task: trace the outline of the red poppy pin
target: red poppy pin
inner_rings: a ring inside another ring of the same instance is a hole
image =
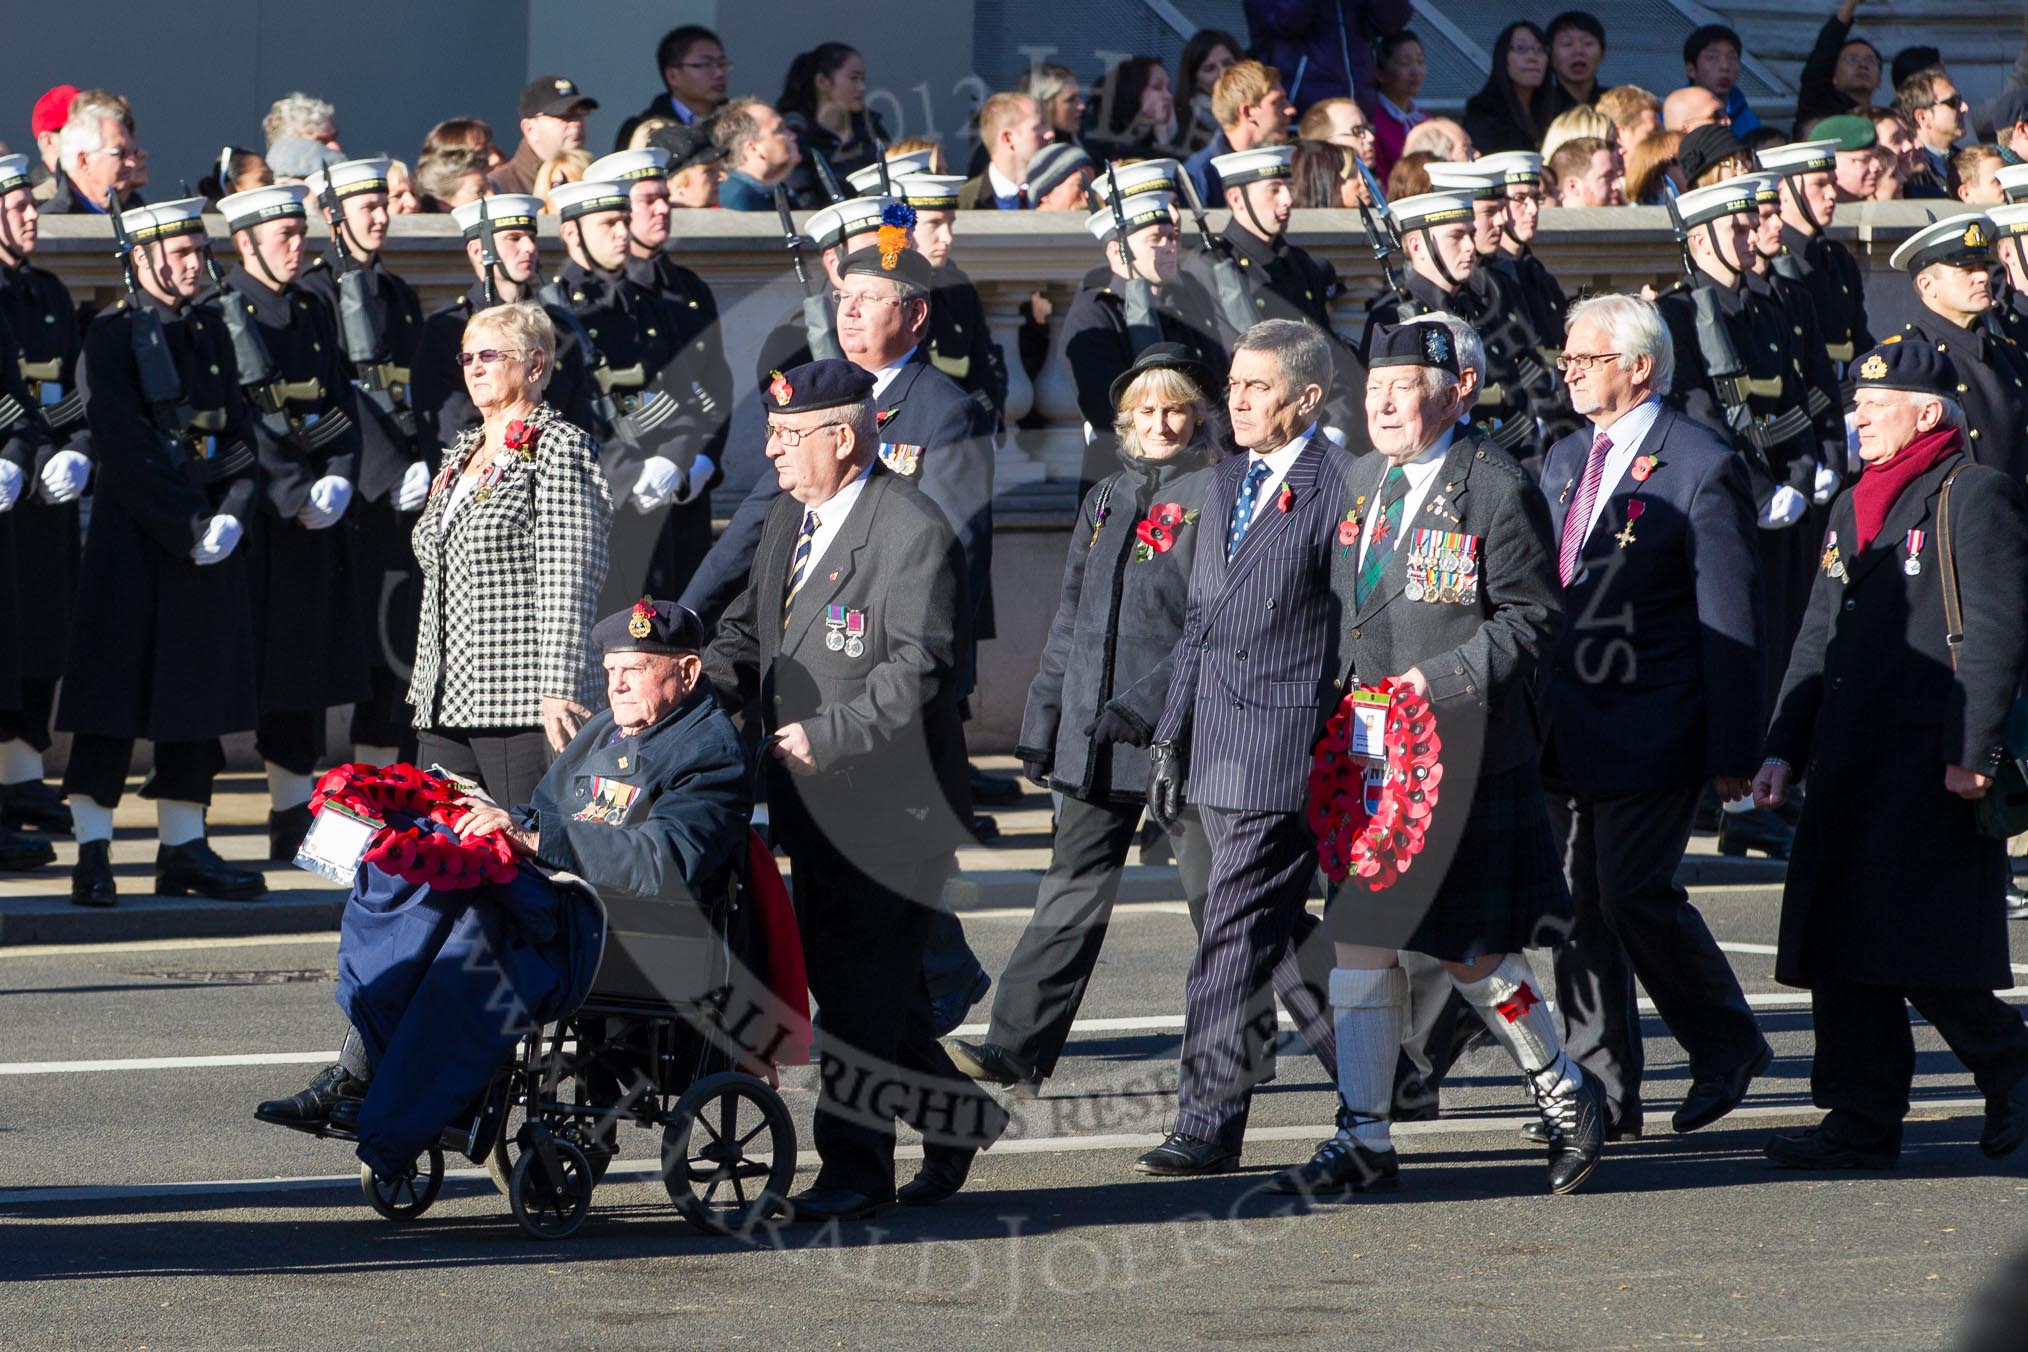
[[[888,423],[899,411],[898,407],[879,410],[876,414],[876,428],[884,428]]]
[[[1279,511],[1285,514],[1291,510],[1294,500],[1294,495],[1290,486],[1284,482],[1280,489],[1277,502]]]
[[[778,368],[770,371],[771,378],[767,390],[778,406],[787,405],[794,396],[793,388]]]
[[[1657,456],[1651,453],[1642,455],[1636,459],[1631,468],[1632,477],[1637,482],[1645,482],[1659,465],[1659,460]]]
[[[524,420],[516,419],[509,423],[503,439],[506,449],[516,452],[522,459],[532,459],[534,454],[533,448],[537,433]]]
[[[1360,495],[1341,522],[1338,531],[1338,541],[1348,554],[1357,543],[1361,526],[1361,519],[1367,499],[1366,495]]]
[[[1137,543],[1133,552],[1133,559],[1138,562],[1145,562],[1172,549],[1180,536],[1181,529],[1197,520],[1199,512],[1193,509],[1187,511],[1178,503],[1160,503],[1153,506],[1146,517],[1136,524]]]

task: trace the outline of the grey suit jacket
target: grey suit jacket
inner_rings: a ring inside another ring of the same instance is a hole
[[[1231,561],[1225,556],[1228,527],[1250,456],[1236,456],[1217,466],[1202,510],[1182,634],[1176,648],[1173,675],[1156,738],[1188,743],[1187,800],[1201,806],[1245,811],[1296,812],[1304,808],[1311,751],[1319,729],[1329,652],[1340,617],[1340,602],[1329,584],[1329,561],[1347,472],[1354,462],[1318,431],[1299,454],[1286,477],[1288,509],[1272,499],[1255,519]]]
[[[1540,738],[1529,683],[1561,620],[1562,602],[1545,498],[1517,463],[1475,430],[1462,431],[1450,449],[1420,510],[1402,522],[1400,541],[1364,606],[1353,603],[1360,551],[1356,546],[1332,549],[1331,584],[1347,616],[1340,647],[1333,654],[1332,708],[1350,681],[1372,684],[1418,667],[1426,679],[1441,730],[1446,711],[1480,710],[1485,720],[1482,774],[1509,769],[1539,756]],[[1412,545],[1417,529],[1473,535],[1480,582],[1472,602],[1412,601],[1405,596]],[[1349,478],[1331,526],[1349,518],[1364,496],[1367,510],[1376,509],[1388,461],[1376,454],[1360,459]]]

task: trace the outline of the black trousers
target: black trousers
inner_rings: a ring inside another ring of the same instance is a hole
[[[58,681],[50,678],[24,677],[19,682],[20,708],[0,713],[0,741],[21,740],[36,752],[47,752],[51,746],[50,725]]]
[[[1057,808],[1051,862],[1038,891],[1034,912],[999,980],[988,1037],[1020,1065],[1045,1078],[1054,1072],[1104,943],[1123,868],[1143,812],[1141,804],[1093,803],[1066,796]],[[1211,866],[1210,848],[1193,809],[1169,832],[1193,926],[1200,929]]]
[[[1553,781],[1547,787],[1552,822],[1563,842],[1575,913],[1569,938],[1554,954],[1559,1026],[1566,1052],[1599,1081],[1615,1118],[1639,1107],[1644,1061],[1635,978],[1654,1001],[1662,1021],[1688,1054],[1693,1080],[1731,1072],[1758,1055],[1765,1042],[1733,972],[1699,912],[1673,877],[1686,845],[1701,783],[1611,796],[1585,796]]]
[[[326,715],[324,710],[262,713],[256,725],[256,750],[263,760],[291,773],[305,775],[313,773],[325,747],[324,728]]]
[[[395,748],[400,759],[413,761],[418,737],[411,725],[411,709],[407,701],[408,679],[381,665],[369,666],[369,696],[354,706],[350,726],[350,737],[355,744]]]
[[[923,959],[930,923],[952,860],[945,854],[908,866],[890,861],[883,870],[893,877],[910,874],[900,892],[861,873],[844,854],[823,842],[790,850],[793,898],[808,965],[809,986],[818,1008],[820,1084],[812,1138],[822,1161],[816,1185],[848,1189],[886,1200],[894,1194],[894,1122],[902,1119],[924,1134],[928,1148],[964,1149],[989,1144],[1004,1124],[1005,1112],[954,1067],[935,1035]]]
[[[1263,1070],[1259,1053],[1276,1026],[1274,1004],[1278,994],[1334,1084],[1337,1072],[1334,1023],[1327,1004],[1333,948],[1305,907],[1317,864],[1315,842],[1301,813],[1237,811],[1201,806],[1199,812],[1213,856],[1199,943],[1186,984],[1186,1023],[1179,1079],[1177,1130],[1237,1151],[1243,1140],[1253,1087]]]
[[[140,789],[141,797],[210,804],[214,780],[226,764],[221,744],[216,738],[185,741],[159,741],[154,744],[155,768]],[[107,808],[116,807],[122,798],[135,740],[78,733],[73,739],[62,786],[66,795],[87,797]]]
[[[2019,1011],[1984,988],[1895,988],[1826,980],[1812,989],[1812,1012],[1817,1046],[1812,1068],[1813,1100],[1828,1113],[1823,1130],[1837,1141],[1858,1148],[1898,1149],[1916,1061],[1913,1038],[1904,1001],[1934,1027],[1969,1071],[1990,1103],[2004,1098],[2028,1071],[2028,1027]]]
[[[528,803],[554,757],[542,730],[509,730],[433,728],[417,734],[417,764],[425,770],[432,764],[480,784],[499,806],[512,807]]]

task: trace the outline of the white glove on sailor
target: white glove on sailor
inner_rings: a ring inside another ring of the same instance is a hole
[[[198,566],[208,566],[222,561],[234,551],[242,536],[242,525],[238,519],[229,515],[216,515],[210,519],[204,535],[192,551],[191,557]]]
[[[632,500],[636,511],[645,514],[658,509],[673,500],[682,478],[675,463],[662,456],[650,456],[645,460],[641,474],[632,492]]]
[[[312,483],[306,504],[298,513],[297,521],[308,529],[319,530],[330,527],[341,518],[349,504],[353,491],[352,483],[339,476],[326,476]]]
[[[710,456],[700,453],[694,459],[688,474],[687,491],[684,496],[686,501],[695,499],[704,493],[715,469],[715,464]]]
[[[395,493],[394,504],[398,512],[409,513],[420,511],[427,502],[432,478],[427,462],[417,461],[408,466]]]
[[[89,458],[73,450],[63,449],[53,454],[40,473],[40,496],[47,502],[54,504],[69,503],[79,498],[90,475],[91,465]]]
[[[1836,494],[1840,482],[1838,474],[1828,466],[1819,465],[1815,472],[1812,501],[1819,506],[1828,504]]]
[[[1786,484],[1776,488],[1768,503],[1759,513],[1758,524],[1763,529],[1773,530],[1785,528],[1800,520],[1807,509],[1808,503],[1796,489]]]
[[[9,461],[0,461],[0,512],[10,510],[18,500],[24,484],[26,476],[20,466]]]

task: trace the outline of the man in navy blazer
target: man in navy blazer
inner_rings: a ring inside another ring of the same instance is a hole
[[[1635,977],[1690,1058],[1693,1084],[1673,1123],[1679,1133],[1707,1125],[1736,1107],[1771,1055],[1730,967],[1673,874],[1685,851],[1697,798],[1708,780],[1725,802],[1745,794],[1759,757],[1763,715],[1762,628],[1754,511],[1746,462],[1711,430],[1662,406],[1675,367],[1669,333],[1654,305],[1637,297],[1609,294],[1572,310],[1563,361],[1574,407],[1591,424],[1551,447],[1543,470],[1565,599],[1565,625],[1546,669],[1541,701],[1545,720],[1544,776],[1554,818],[1564,837],[1576,914],[1570,940],[1556,952],[1557,1003],[1567,1050],[1606,1089],[1609,1137],[1641,1134],[1642,1044]]]
[[[1322,434],[1316,420],[1333,378],[1329,339],[1310,323],[1268,319],[1245,331],[1234,348],[1227,397],[1235,441],[1248,452],[1220,464],[1202,512],[1211,529],[1200,529],[1173,677],[1151,755],[1150,810],[1161,821],[1173,820],[1185,797],[1198,808],[1214,855],[1201,935],[1188,977],[1178,1116],[1169,1138],[1137,1162],[1144,1174],[1179,1175],[1221,1172],[1237,1165],[1264,1037],[1273,1035],[1277,992],[1335,1083],[1336,1051],[1324,998],[1332,957],[1305,905],[1316,868],[1316,845],[1305,817],[1308,776],[1340,607],[1329,586],[1329,552],[1336,547],[1340,496],[1351,459]]]

